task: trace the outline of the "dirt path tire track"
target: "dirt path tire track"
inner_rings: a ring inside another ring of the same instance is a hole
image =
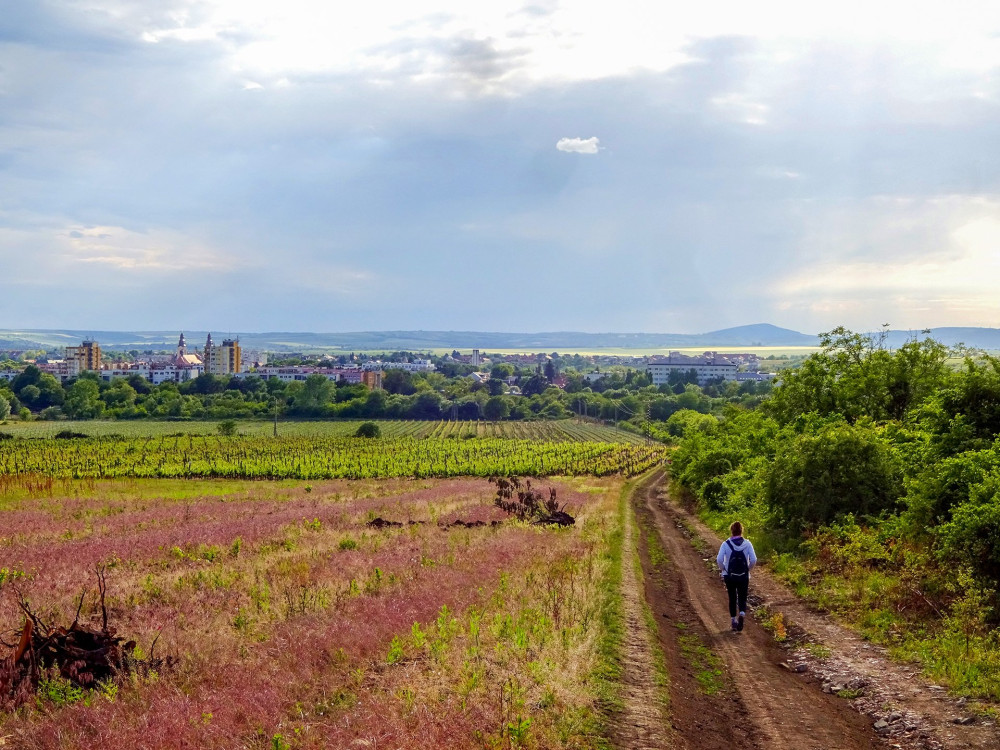
[[[621,590],[625,620],[623,651],[623,710],[616,723],[614,737],[615,747],[631,750],[659,750],[663,748],[680,748],[665,719],[661,688],[657,684],[653,668],[654,647],[650,640],[643,614],[643,596],[634,567],[636,539],[632,508],[625,508],[623,521],[622,570]],[[648,479],[634,491],[638,493],[648,491]]]
[[[763,749],[816,750],[873,750],[884,746],[872,729],[870,720],[856,712],[842,699],[825,694],[799,676],[779,667],[786,655],[751,618],[742,634],[731,633],[724,590],[716,574],[709,569],[702,556],[684,535],[677,510],[664,500],[665,483],[652,481],[633,500],[647,512],[675,571],[677,582],[704,630],[708,645],[724,662],[745,713],[752,745]],[[690,748],[733,747],[732,735],[723,737],[683,737]],[[691,697],[671,690],[671,705],[677,711],[679,703]]]

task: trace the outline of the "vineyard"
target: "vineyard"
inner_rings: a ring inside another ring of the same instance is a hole
[[[555,475],[633,476],[664,460],[667,448],[658,444],[552,441],[499,438],[458,439],[446,437],[399,437],[378,439],[281,437],[277,438],[201,436],[188,435],[175,437],[143,438],[106,437],[65,440],[7,440],[0,442],[0,475],[41,475],[59,479],[136,477],[158,478],[349,479],[392,477],[433,477],[514,475],[540,476]]]
[[[379,420],[379,426],[384,437],[441,438],[505,438],[527,440],[643,443],[644,439],[640,436],[600,424],[563,420],[520,422]],[[92,437],[118,437],[141,438],[186,435],[212,435],[218,432],[218,421],[95,421],[47,421],[13,422],[0,426],[0,433],[29,438],[50,438],[68,428]],[[355,433],[361,421],[281,421],[278,425],[279,435],[285,437],[348,437]],[[272,436],[274,428],[273,422],[257,420],[238,421],[238,433],[248,436]]]

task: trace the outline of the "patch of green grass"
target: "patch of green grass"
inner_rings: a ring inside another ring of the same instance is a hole
[[[653,568],[659,571],[669,565],[669,559],[656,530],[649,527],[646,531],[646,547],[650,562]]]
[[[781,581],[792,588],[798,596],[808,597],[812,592],[809,572],[801,560],[792,554],[788,553],[775,554],[769,561],[771,572]]]
[[[817,659],[824,660],[829,658],[832,653],[831,649],[820,643],[807,643],[803,646],[808,653]]]
[[[677,638],[681,651],[681,655],[691,666],[700,690],[703,694],[711,696],[717,694],[725,688],[725,682],[722,660],[693,633],[682,633]]]

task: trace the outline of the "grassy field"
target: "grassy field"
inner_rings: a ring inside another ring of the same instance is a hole
[[[279,749],[344,747],[469,748],[591,748],[608,746],[599,706],[601,647],[608,641],[600,611],[614,557],[610,540],[620,539],[619,505],[624,479],[587,477],[550,482],[577,522],[570,528],[540,527],[510,521],[492,502],[493,486],[481,479],[288,482],[141,480],[7,483],[0,506],[0,548],[4,549],[0,591],[0,632],[17,631],[23,622],[14,588],[47,623],[69,625],[83,596],[80,621],[100,624],[101,612],[95,589],[95,566],[107,565],[109,619],[124,638],[135,639],[142,654],[151,648],[176,660],[168,667],[82,692],[54,673],[44,680],[39,693],[16,711],[0,710],[0,738],[11,747],[53,748],[84,747],[157,749],[174,747]],[[378,516],[404,525],[379,531],[367,525]],[[483,526],[454,525],[457,519]]]
[[[387,420],[378,422],[384,437],[446,438],[455,436],[459,438],[484,437],[555,441],[585,441],[641,443],[646,441],[640,436],[603,425],[571,420],[519,422],[452,421],[397,421]],[[66,429],[90,436],[158,437],[184,435],[213,435],[218,433],[219,421],[52,421],[36,421],[22,422],[13,420],[0,425],[0,432],[27,438],[49,438]],[[284,437],[345,437],[353,435],[361,421],[278,421],[278,434]],[[273,423],[269,421],[248,421],[237,422],[237,433],[248,436],[269,436],[273,434]]]

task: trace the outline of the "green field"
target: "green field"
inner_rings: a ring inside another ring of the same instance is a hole
[[[529,440],[613,442],[638,443],[645,442],[641,436],[604,425],[572,420],[521,422],[451,421],[410,421],[389,420],[378,422],[384,437],[447,438],[491,437]],[[11,421],[0,426],[0,432],[26,438],[51,438],[61,431],[70,430],[94,437],[117,436],[141,438],[186,435],[213,435],[218,433],[219,421],[37,421],[25,422]],[[278,421],[278,435],[284,437],[346,437],[354,434],[361,421]],[[272,436],[274,427],[271,421],[238,421],[237,431],[241,436]]]

